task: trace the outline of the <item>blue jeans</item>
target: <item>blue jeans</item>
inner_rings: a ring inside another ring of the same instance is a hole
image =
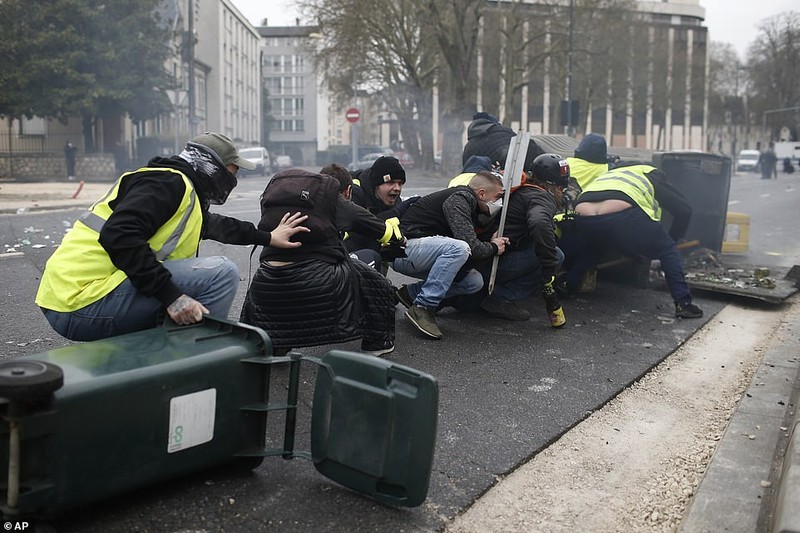
[[[478,271],[470,269],[462,279],[455,281],[456,275],[469,259],[471,254],[469,246],[465,241],[449,237],[439,236],[410,239],[406,245],[406,257],[394,259],[392,267],[398,273],[423,280],[408,286],[409,296],[414,299],[414,304],[425,308],[436,309],[445,297],[476,293],[483,287],[483,279]]]
[[[499,257],[498,267],[492,297],[498,300],[506,302],[516,302],[530,297],[542,289],[542,276],[540,263],[535,251],[535,246],[531,245],[517,249],[506,249],[505,253]],[[480,270],[488,287],[490,277],[492,261],[490,260],[482,264]],[[559,263],[564,261],[564,253],[557,247],[556,251]]]
[[[584,273],[601,261],[608,250],[618,251],[625,255],[642,256],[648,259],[659,259],[674,303],[684,305],[692,301],[690,290],[686,283],[682,266],[682,259],[675,242],[667,233],[660,222],[656,222],[637,206],[620,212],[603,215],[576,217],[576,232],[581,244],[567,276],[567,282],[570,287],[578,287]]]
[[[166,314],[165,308],[158,299],[141,294],[127,279],[100,300],[72,312],[59,312],[47,309],[43,309],[46,318],[56,332],[68,339],[76,341],[90,341],[147,329],[157,326],[160,317]],[[222,256],[213,256],[166,261],[161,264],[172,273],[172,281],[182,292],[203,304],[212,316],[227,318],[238,286],[239,278],[238,268],[234,262]]]

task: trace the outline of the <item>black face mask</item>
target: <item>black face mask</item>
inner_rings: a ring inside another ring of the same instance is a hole
[[[179,156],[186,161],[195,171],[197,178],[192,180],[202,203],[207,207],[209,204],[220,205],[224,204],[230,193],[237,184],[237,178],[229,172],[218,156],[203,145],[189,142]]]

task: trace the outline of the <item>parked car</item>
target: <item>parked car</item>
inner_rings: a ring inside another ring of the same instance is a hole
[[[266,148],[262,147],[248,147],[239,150],[239,156],[255,164],[256,168],[253,170],[240,169],[239,173],[240,175],[257,174],[261,176],[265,176],[271,167],[270,155]]]
[[[758,165],[760,154],[759,150],[742,150],[739,154],[736,163],[736,171],[755,171]]]
[[[279,155],[274,158],[273,166],[273,170],[277,172],[291,167],[293,166],[293,163],[291,157],[287,155]]]
[[[415,161],[411,155],[406,152],[395,152],[394,155],[399,161],[403,167],[407,170],[409,169],[413,169],[415,165]]]
[[[376,152],[372,153],[369,153],[360,158],[353,166],[353,164],[349,165],[349,170],[356,170],[367,169],[371,167],[374,163],[376,159],[387,154],[380,152]]]

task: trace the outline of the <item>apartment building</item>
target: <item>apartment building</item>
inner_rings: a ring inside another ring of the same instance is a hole
[[[263,84],[268,96],[268,109],[264,117],[267,122],[264,127],[269,137],[269,147],[272,155],[289,155],[294,164],[316,165],[316,151],[325,147],[325,136],[320,134],[320,126],[327,121],[328,106],[325,102],[328,93],[321,85],[314,68],[312,49],[317,30],[316,26],[264,26],[256,28],[261,37],[262,50],[261,63]]]

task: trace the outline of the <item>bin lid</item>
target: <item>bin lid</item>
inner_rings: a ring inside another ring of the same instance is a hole
[[[311,451],[316,470],[332,480],[390,505],[414,507],[423,503],[427,495],[433,460],[438,412],[438,385],[432,376],[393,362],[361,354],[334,350],[322,357],[316,382],[311,425]]]

